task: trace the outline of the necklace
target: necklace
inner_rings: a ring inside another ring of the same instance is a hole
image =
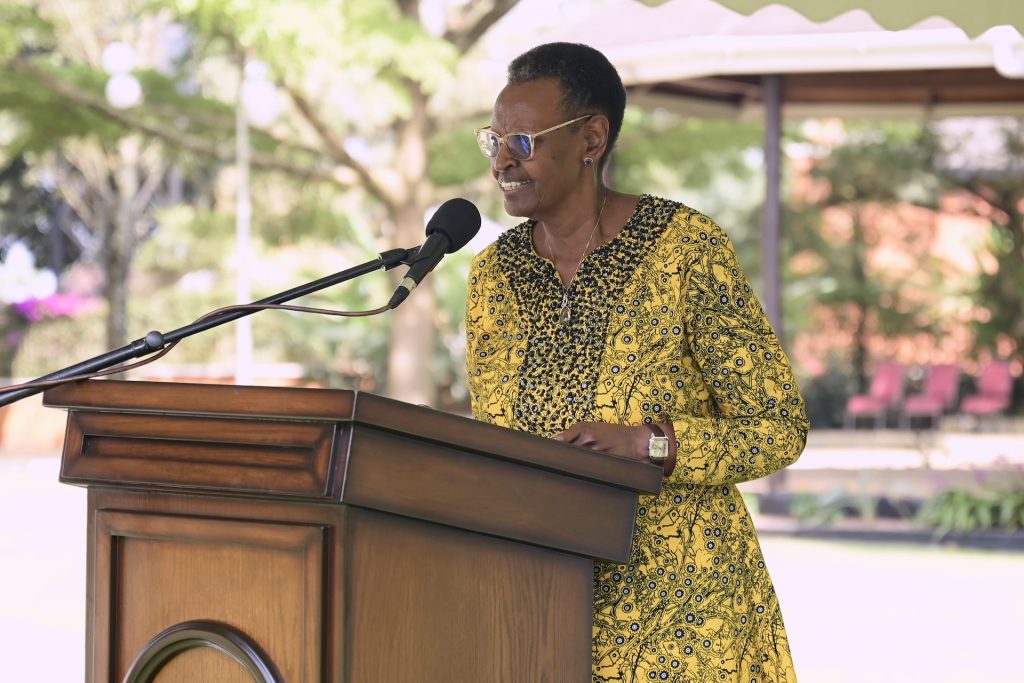
[[[569,292],[574,283],[579,270],[588,253],[591,244],[599,228],[605,207],[607,203],[607,193],[606,191],[597,220],[582,253],[577,266],[567,284],[563,283],[563,295],[558,317],[558,322],[563,325],[571,322],[572,314],[569,302]],[[548,230],[542,222],[542,228],[544,233],[547,249],[554,265],[554,252],[551,246]],[[556,277],[558,275],[556,266]],[[561,282],[560,276],[558,281]]]

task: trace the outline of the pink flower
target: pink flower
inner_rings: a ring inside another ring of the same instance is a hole
[[[66,294],[57,293],[40,298],[33,297],[13,304],[15,311],[28,321],[34,323],[47,318],[68,317],[73,317],[87,306],[88,300],[84,297],[74,294]]]

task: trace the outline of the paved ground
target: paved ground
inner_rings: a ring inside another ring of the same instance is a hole
[[[764,537],[762,545],[779,594],[800,680],[804,683],[1004,683],[1021,681],[1017,655],[1024,626],[1024,591],[1020,587],[1020,577],[1024,575],[1024,553],[996,553],[927,547],[857,544]]]
[[[1016,661],[1024,626],[1023,553],[974,552],[930,547],[856,544],[801,540],[765,535],[762,544],[779,593],[802,683],[1006,683],[1020,681],[1019,671],[1006,665]],[[22,458],[9,456],[0,458],[0,546],[5,551],[0,567],[0,659],[3,663],[3,680],[63,683],[84,680],[85,490],[57,483],[57,460],[53,457]]]
[[[58,460],[52,457],[27,459],[5,457],[0,460],[0,547],[5,558],[0,565],[0,659],[3,663],[2,680],[14,682],[64,683],[84,680],[85,552],[86,493],[84,489],[63,485],[57,481]]]

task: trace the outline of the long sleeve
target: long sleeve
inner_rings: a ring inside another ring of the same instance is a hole
[[[709,221],[694,239],[682,278],[685,337],[709,394],[710,416],[672,416],[678,445],[677,464],[671,478],[684,482],[705,485],[742,482],[762,477],[792,464],[803,450],[809,425],[804,405],[790,365],[771,326],[740,267],[729,239],[719,227]]]

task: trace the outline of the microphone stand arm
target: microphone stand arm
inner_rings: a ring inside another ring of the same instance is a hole
[[[59,380],[94,373],[161,350],[167,345],[197,333],[249,315],[257,311],[243,309],[224,312],[165,333],[154,331],[123,346],[41,377],[36,378],[33,382]],[[380,253],[377,259],[370,261],[254,302],[249,305],[280,304],[380,269],[389,270],[402,264],[409,265],[415,258],[418,247],[411,249],[395,249]],[[9,404],[28,396],[40,393],[45,387],[29,386],[0,394],[0,406]]]

